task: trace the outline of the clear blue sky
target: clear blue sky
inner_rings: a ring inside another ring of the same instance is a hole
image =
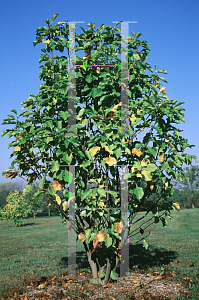
[[[198,72],[199,26],[199,4],[197,0],[188,1],[170,0],[166,1],[146,0],[129,1],[107,0],[96,1],[80,0],[67,1],[37,0],[31,1],[23,0],[1,2],[0,32],[1,36],[1,61],[0,100],[1,104],[0,117],[1,124],[14,107],[20,115],[21,111],[21,102],[27,99],[32,94],[37,94],[39,86],[43,83],[39,80],[39,59],[43,45],[39,44],[34,48],[35,30],[40,26],[45,26],[46,17],[51,19],[54,14],[60,14],[55,21],[83,21],[82,25],[76,22],[76,32],[81,33],[80,25],[86,29],[88,23],[95,23],[95,28],[99,28],[100,23],[114,27],[113,21],[137,21],[137,24],[129,24],[129,36],[132,36],[131,31],[143,33],[140,39],[148,41],[151,50],[147,60],[154,69],[154,65],[166,70],[168,74],[162,76],[168,81],[166,85],[166,94],[170,100],[179,99],[184,102],[186,124],[182,123],[176,124],[177,128],[182,129],[182,136],[188,139],[188,143],[196,145],[191,149],[187,148],[185,152],[195,155],[199,158],[199,140],[198,136],[199,120]],[[19,177],[11,180],[1,174],[10,166],[13,159],[8,159],[14,148],[7,149],[7,145],[13,140],[5,136],[0,138],[0,183],[12,181],[22,182],[25,188],[27,183]],[[0,125],[0,133],[8,128],[12,128],[11,125]],[[193,165],[199,165],[193,159]]]

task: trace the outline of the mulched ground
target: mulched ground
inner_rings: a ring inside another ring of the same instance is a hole
[[[0,300],[10,300],[19,299],[25,300],[48,299],[60,299],[64,300],[69,299],[87,299],[106,300],[113,299],[111,300],[138,299],[169,299],[174,300],[178,296],[188,297],[188,290],[187,285],[189,281],[189,277],[185,279],[185,284],[174,281],[175,273],[163,268],[161,273],[157,272],[150,273],[150,271],[137,271],[134,273],[130,273],[128,277],[124,278],[119,278],[116,282],[111,280],[106,286],[90,284],[88,279],[92,278],[92,274],[86,272],[78,273],[76,279],[71,279],[67,277],[67,272],[58,277],[47,278],[43,277],[39,279],[28,279],[24,277],[24,287],[16,287],[10,288],[3,292],[3,298]]]

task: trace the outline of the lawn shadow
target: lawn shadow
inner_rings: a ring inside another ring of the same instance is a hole
[[[36,223],[25,223],[27,224],[22,224],[18,227],[23,227],[27,226],[36,225]],[[37,225],[39,225],[38,222]]]
[[[34,223],[25,223],[27,224],[22,223],[22,224],[18,226],[14,226],[16,225],[12,222],[8,222],[8,227],[18,228],[22,227],[36,225],[40,225],[37,223],[38,224]]]
[[[142,270],[146,270],[150,268],[163,266],[164,265],[168,265],[179,256],[177,251],[173,251],[162,248],[157,248],[151,245],[149,246],[147,250],[144,248],[142,244],[138,244],[134,245],[130,244],[129,247],[129,254],[130,252],[129,259],[129,268],[132,269],[136,266],[138,269]]]
[[[148,270],[149,268],[160,267],[164,265],[168,265],[174,260],[178,257],[178,253],[175,251],[169,251],[163,248],[156,248],[152,246],[151,246],[146,250],[143,246],[142,244],[138,244],[134,245],[130,244],[129,247],[129,271],[132,272],[135,270],[135,267],[140,270]],[[86,269],[90,268],[90,266],[85,251],[77,251],[76,254],[76,261],[77,269]],[[61,260],[60,264],[64,267],[68,267],[68,257],[62,257]],[[118,264],[117,269],[118,272],[120,269],[120,264]]]

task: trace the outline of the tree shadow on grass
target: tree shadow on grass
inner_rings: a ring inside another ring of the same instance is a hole
[[[22,224],[18,226],[15,226],[15,224],[10,222],[8,222],[8,227],[18,228],[27,226],[38,225],[38,222],[37,224],[35,223],[30,223]]]
[[[168,251],[167,249],[161,248],[157,248],[151,245],[149,247],[146,251],[142,244],[131,245],[130,243],[129,248],[129,254],[130,252],[129,259],[129,268],[131,269],[136,266],[137,266],[138,269],[147,270],[148,268],[159,267],[164,265],[168,265],[174,260],[178,257],[178,255],[177,251]]]
[[[146,250],[143,246],[142,244],[138,244],[134,245],[130,244],[129,247],[129,271],[131,272],[134,270],[135,266],[140,270],[144,271],[149,269],[150,268],[160,267],[164,265],[168,265],[174,260],[178,257],[178,253],[175,251],[169,251],[163,248],[156,248],[152,246],[151,246]],[[79,270],[91,268],[90,267],[85,251],[77,251],[76,254],[76,265]],[[61,260],[60,264],[63,268],[64,267],[68,268],[68,257],[62,257]],[[120,264],[118,264],[117,269],[118,272],[120,269]]]
[[[36,225],[36,223],[25,223],[27,224],[22,224],[18,227],[23,227],[27,226]],[[38,223],[37,224],[38,226]]]

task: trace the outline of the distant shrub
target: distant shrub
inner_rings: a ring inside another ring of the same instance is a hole
[[[12,222],[16,225],[14,226],[19,226],[22,224],[22,220],[28,216],[28,214],[31,210],[31,206],[27,201],[24,196],[26,196],[23,194],[19,195],[19,191],[15,190],[15,192],[10,192],[6,199],[7,203],[4,207],[0,209],[0,216],[1,220],[3,220],[7,222]]]

